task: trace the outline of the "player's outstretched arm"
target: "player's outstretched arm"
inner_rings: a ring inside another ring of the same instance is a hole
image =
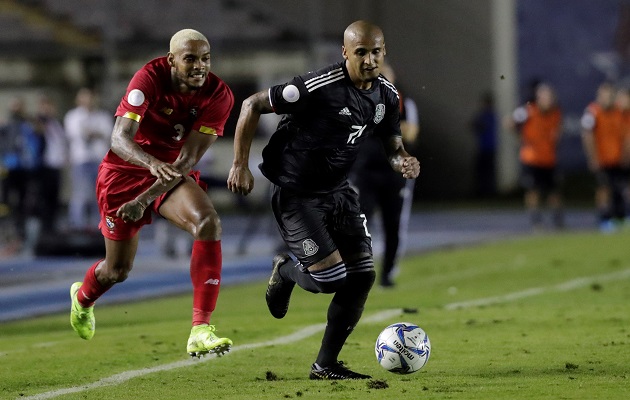
[[[383,144],[390,164],[393,170],[402,174],[405,179],[413,179],[417,178],[420,172],[420,163],[416,158],[408,154],[404,148],[401,136],[394,136],[384,140]]]
[[[249,168],[249,157],[251,146],[259,121],[260,115],[272,112],[273,110],[268,97],[268,92],[265,90],[252,95],[243,102],[235,131],[234,146],[234,157],[233,164],[229,172],[227,183],[228,189],[235,193],[246,195],[252,191],[254,186],[254,179]]]
[[[192,168],[201,158],[206,151],[216,140],[218,136],[205,134],[196,131],[192,131],[183,146],[177,159],[171,166],[180,172],[180,176],[186,179]],[[145,209],[158,197],[174,188],[180,181],[180,179],[173,179],[164,183],[158,179],[152,186],[132,200],[122,205],[117,211],[117,216],[121,218],[126,222],[134,222],[140,219],[144,213]]]

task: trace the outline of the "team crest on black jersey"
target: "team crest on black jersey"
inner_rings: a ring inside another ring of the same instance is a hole
[[[377,124],[381,122],[384,117],[385,113],[385,105],[381,103],[379,103],[376,107],[375,111],[375,115],[373,120],[375,124]]]

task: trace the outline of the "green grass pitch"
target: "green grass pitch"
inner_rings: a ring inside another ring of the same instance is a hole
[[[192,362],[184,351],[189,331],[191,299],[190,295],[117,305],[96,307],[97,331],[93,341],[81,341],[70,328],[67,313],[0,325],[0,398],[121,399],[383,399],[395,398],[458,399],[629,399],[630,393],[630,232],[607,235],[592,233],[570,233],[511,239],[465,248],[445,249],[405,258],[395,290],[373,289],[363,317],[385,310],[406,308],[417,312],[397,313],[381,321],[359,323],[340,356],[355,370],[373,375],[373,381],[334,382],[308,380],[308,372],[321,340],[321,330],[301,340],[267,345],[260,344],[324,322],[329,295],[315,295],[296,289],[288,315],[282,320],[274,320],[267,312],[264,298],[265,282],[223,288],[213,320],[220,334],[231,337],[238,349],[224,357]],[[404,376],[392,374],[380,368],[374,357],[374,342],[382,327],[397,321],[415,322],[426,331],[432,342],[432,357],[421,372]]]

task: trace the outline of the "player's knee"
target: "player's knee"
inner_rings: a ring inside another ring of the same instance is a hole
[[[344,277],[329,281],[323,282],[317,281],[317,285],[320,293],[330,294],[335,293],[339,290],[344,286],[346,282],[346,278]]]
[[[320,293],[334,293],[341,289],[345,285],[347,276],[345,264],[342,261],[328,268],[317,271],[309,272]]]
[[[372,268],[372,270],[364,272],[358,274],[359,278],[359,285],[366,293],[370,291],[374,283],[376,278],[376,274],[374,270]]]
[[[193,235],[196,240],[219,240],[221,236],[222,231],[220,218],[216,212],[213,211],[202,217],[196,225],[194,234]]]
[[[349,273],[344,287],[336,293],[334,299],[335,303],[352,310],[362,311],[371,289],[375,281],[376,275],[375,270],[356,273]]]
[[[110,285],[123,282],[127,279],[130,272],[132,268],[132,264],[127,262],[121,262],[108,265],[100,271],[99,277],[99,281],[101,284]]]
[[[371,256],[365,256],[351,263],[347,266],[348,276],[347,280],[348,282],[348,289],[359,295],[367,296],[375,281],[376,275],[374,268],[373,260]]]

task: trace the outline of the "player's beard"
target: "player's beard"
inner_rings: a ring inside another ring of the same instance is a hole
[[[202,83],[198,85],[194,85],[187,82],[186,81],[186,86],[191,90],[197,90],[203,87],[203,83]],[[204,81],[205,83],[205,80]]]
[[[185,85],[189,90],[197,90],[201,88],[204,84],[207,78],[207,72],[203,72],[203,78],[201,79],[194,78],[195,71],[192,72],[182,73],[176,73],[177,80],[181,86],[181,84]]]
[[[186,82],[185,80],[186,87],[187,85],[190,89],[195,90],[200,89],[204,84],[207,78],[208,77],[205,73],[203,79],[198,79],[188,76]]]

